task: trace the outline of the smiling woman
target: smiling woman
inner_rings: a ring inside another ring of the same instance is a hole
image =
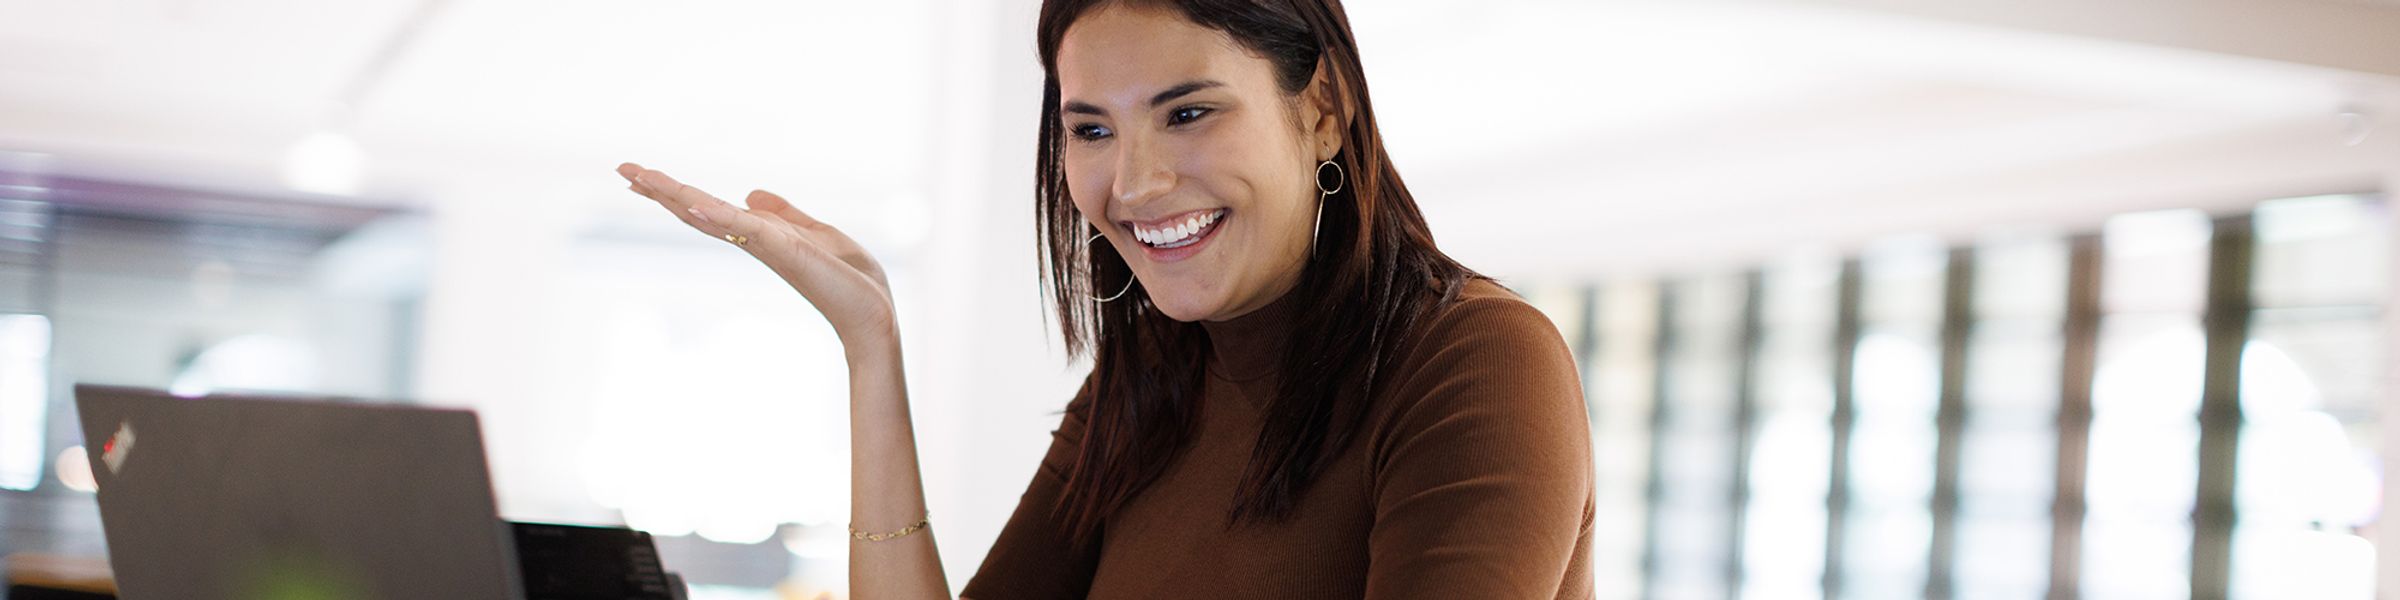
[[[1594,489],[1588,427],[1574,363],[1555,328],[1533,306],[1442,254],[1383,146],[1344,9],[1334,0],[1045,1],[1036,35],[1045,74],[1035,195],[1046,277],[1069,350],[1091,353],[1095,368],[1069,406],[1039,470],[964,595],[979,598],[1133,598],[1302,597],[1589,598]],[[840,232],[762,190],[738,208],[630,163],[619,172],[694,228],[750,251],[825,314],[846,347],[852,382],[852,596],[860,598],[947,596],[914,447],[889,288],[876,262]]]

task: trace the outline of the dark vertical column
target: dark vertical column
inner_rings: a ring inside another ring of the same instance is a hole
[[[1734,429],[1735,442],[1728,509],[1730,524],[1725,576],[1729,599],[1738,598],[1745,576],[1742,560],[1748,522],[1746,509],[1750,498],[1750,459],[1755,447],[1758,429],[1758,415],[1756,386],[1758,365],[1763,346],[1764,272],[1753,270],[1744,279],[1744,294],[1736,368]]]
[[[1659,287],[1656,333],[1653,339],[1653,405],[1649,424],[1650,440],[1644,510],[1643,598],[1653,598],[1653,582],[1660,579],[1661,530],[1659,520],[1659,507],[1664,497],[1666,461],[1664,455],[1669,444],[1664,433],[1671,417],[1674,382],[1670,357],[1677,344],[1675,322],[1678,283],[1662,282]]]
[[[1940,395],[1936,418],[1937,440],[1935,455],[1935,476],[1930,509],[1932,519],[1925,598],[1936,600],[1946,600],[1952,596],[1954,587],[1954,561],[1960,490],[1962,448],[1967,415],[1966,380],[1969,339],[1973,324],[1973,284],[1975,252],[1971,247],[1952,249],[1945,275],[1944,305],[1940,334]]]
[[[1597,365],[1600,352],[1602,331],[1598,322],[1600,318],[1600,286],[1588,285],[1579,289],[1576,310],[1579,314],[1577,331],[1569,332],[1568,342],[1573,351],[1582,380],[1588,421],[1596,424],[1599,413],[1597,405],[1590,396],[1591,379],[1598,372]]]
[[[2100,237],[2084,234],[2071,239],[2066,308],[2063,323],[2063,348],[2060,402],[2057,411],[2057,443],[2054,491],[2049,600],[2074,600],[2079,597],[2081,532],[2086,508],[2085,481],[2090,430],[2093,414],[2091,398],[2096,365],[2100,319],[2103,254]]]
[[[2248,338],[2251,237],[2251,222],[2248,215],[2218,219],[2212,233],[2206,308],[2202,318],[2206,337],[2205,378],[2199,415],[2200,425],[2199,470],[2195,499],[2191,575],[2191,597],[2200,600],[2223,599],[2227,594],[2234,515],[2235,464],[2242,417],[2239,404],[2240,366],[2242,348]]]
[[[1831,470],[1829,474],[1823,584],[1823,596],[1829,600],[1839,599],[1841,591],[1848,497],[1850,440],[1856,416],[1854,402],[1854,372],[1855,356],[1860,336],[1863,277],[1861,260],[1854,258],[1844,261],[1839,278],[1838,305],[1832,351],[1833,405],[1831,428]]]

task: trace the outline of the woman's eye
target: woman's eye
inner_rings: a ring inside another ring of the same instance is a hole
[[[1209,113],[1213,110],[1205,107],[1185,107],[1177,109],[1169,114],[1169,126],[1183,125],[1195,121]]]
[[[1071,131],[1076,138],[1087,141],[1095,141],[1104,139],[1113,133],[1108,128],[1094,124],[1084,124],[1073,127]]]

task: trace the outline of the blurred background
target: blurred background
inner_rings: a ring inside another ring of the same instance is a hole
[[[1598,453],[1600,598],[2370,598],[2400,575],[2400,557],[2386,556],[2383,408],[2394,400],[2390,191],[2400,188],[2400,3],[2389,0],[1753,0],[1749,1],[1373,0],[1349,8],[1391,151],[1448,251],[1537,301],[1579,354]],[[689,232],[610,171],[636,160],[728,197],[769,188],[865,242],[889,269],[900,308],[926,481],[952,585],[964,585],[1013,508],[1083,371],[1060,351],[1037,285],[1029,175],[1039,96],[1031,0],[548,2],[525,0],[0,0],[0,552],[15,568],[106,556],[70,392],[75,383],[311,393],[478,409],[505,517],[650,530],[702,599],[840,597],[847,488],[845,375],[832,333],[798,296],[735,249]]]

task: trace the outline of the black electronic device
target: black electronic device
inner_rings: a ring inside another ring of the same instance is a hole
[[[511,522],[526,600],[683,600],[686,592],[679,577],[664,570],[650,534],[626,528]]]

